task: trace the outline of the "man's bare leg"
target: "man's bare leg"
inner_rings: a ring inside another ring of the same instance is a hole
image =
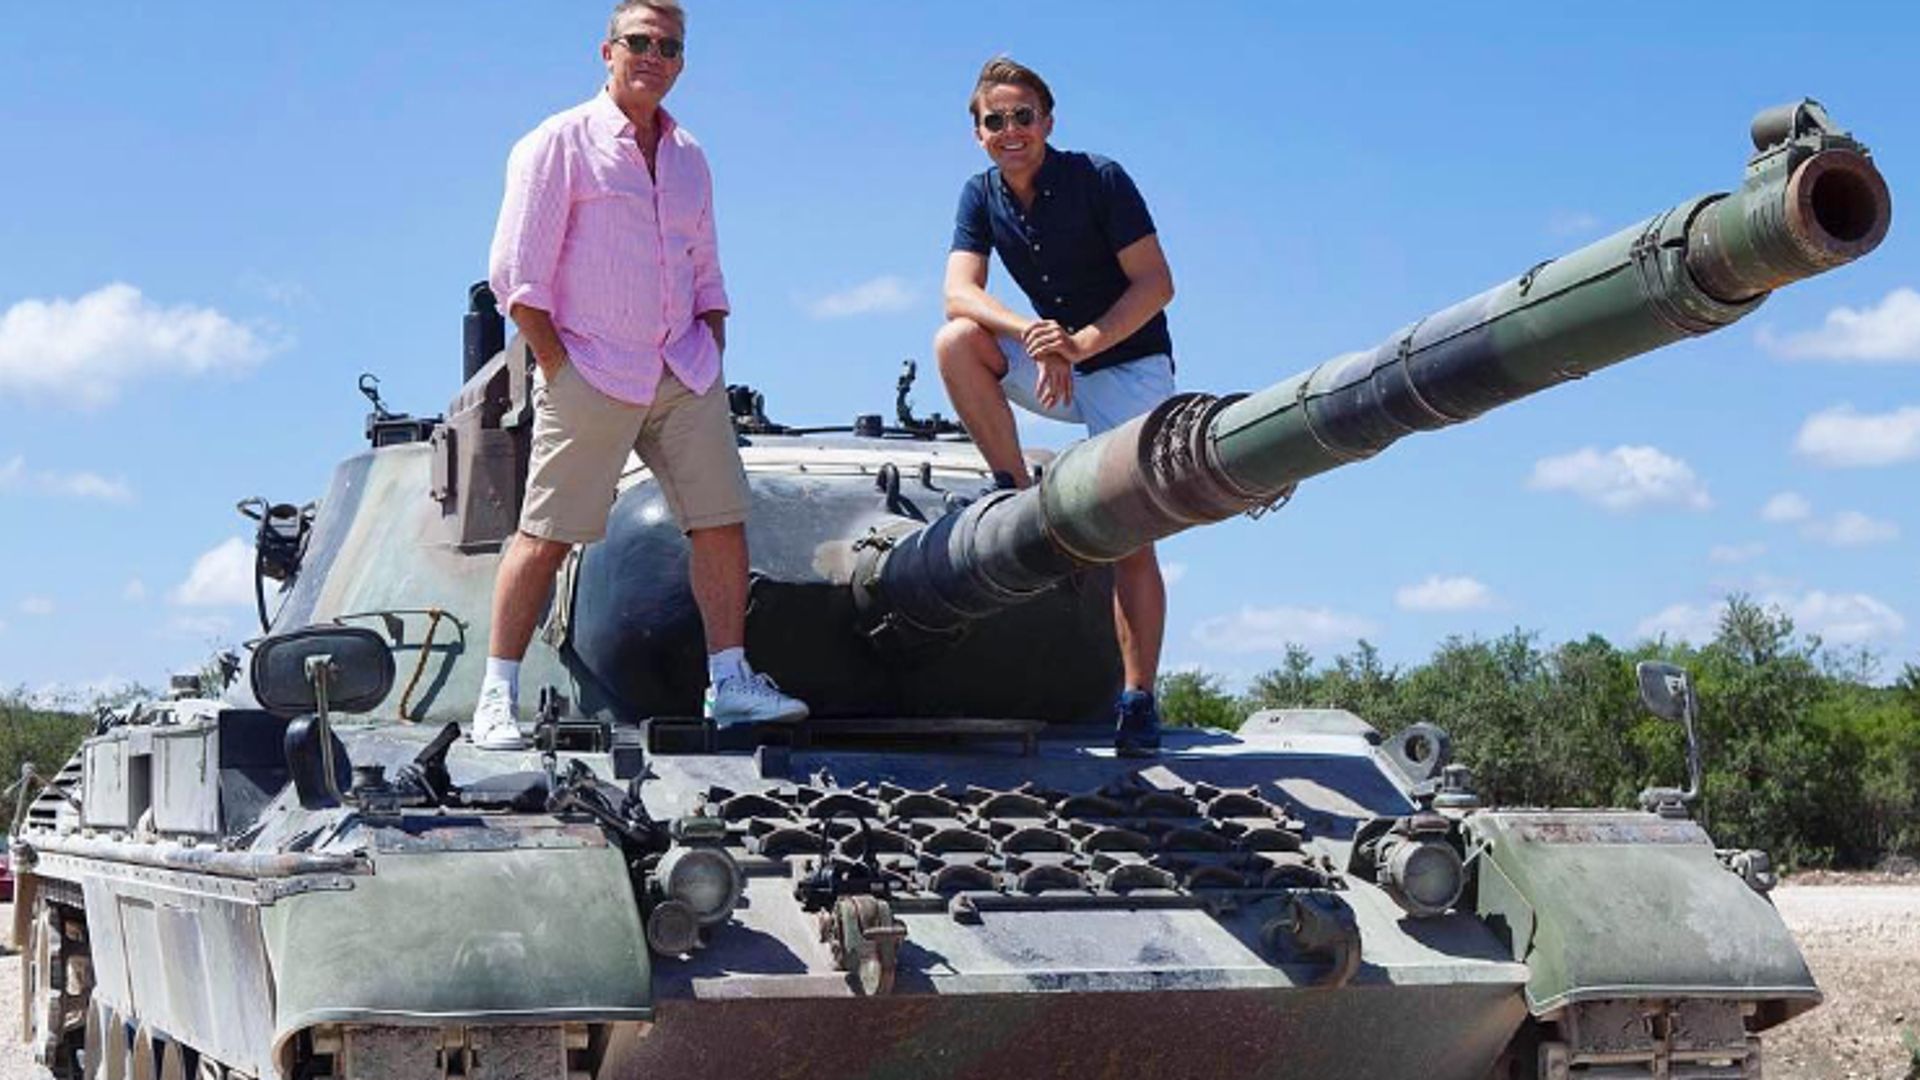
[[[492,623],[489,644],[489,657],[517,662],[523,658],[554,583],[555,575],[571,548],[569,544],[521,532],[515,534],[499,564],[492,603]]]
[[[748,552],[744,524],[689,530],[691,587],[702,618],[707,651],[710,655],[726,649],[743,647],[749,571]]]
[[[526,745],[517,725],[518,669],[553,587],[555,575],[572,545],[520,532],[509,541],[499,564],[493,596],[488,661],[469,735],[478,747],[494,750],[520,750]]]
[[[1126,689],[1153,692],[1158,668],[1166,618],[1166,596],[1164,583],[1154,547],[1150,545],[1114,563],[1114,618],[1119,647],[1122,657]]]
[[[991,469],[1011,476],[1018,487],[1027,487],[1031,480],[1021,452],[1015,419],[1000,382],[1008,370],[995,335],[969,318],[958,318],[947,321],[935,335],[934,352],[950,399],[972,439]]]
[[[765,676],[753,674],[744,655],[746,609],[749,592],[748,547],[743,523],[690,530],[690,585],[702,617],[708,655],[711,719],[721,727],[737,723],[793,722],[807,717],[806,704],[779,691]]]

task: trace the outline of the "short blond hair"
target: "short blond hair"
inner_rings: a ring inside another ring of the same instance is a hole
[[[637,9],[648,9],[670,20],[683,37],[686,33],[686,13],[678,0],[618,0],[609,19],[608,38],[610,41],[619,34],[619,22],[624,15]]]
[[[1054,110],[1054,98],[1048,86],[1038,73],[1002,54],[992,58],[982,68],[969,101],[969,111],[976,125],[980,122],[980,108],[987,91],[996,85],[1011,85],[1026,88],[1038,97],[1044,115],[1051,115]]]

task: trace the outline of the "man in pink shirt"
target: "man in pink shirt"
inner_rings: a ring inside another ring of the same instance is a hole
[[[471,732],[474,743],[489,749],[522,749],[516,706],[518,669],[559,567],[572,546],[600,540],[628,452],[637,450],[689,540],[691,587],[704,624],[715,723],[788,722],[805,717],[807,708],[748,667],[743,651],[749,564],[744,525],[750,500],[720,373],[728,304],[718,258],[709,169],[699,145],[660,104],[684,67],[685,16],[676,0],[621,0],[600,49],[609,81],[594,99],[551,117],[515,146],[509,160],[506,192],[490,254],[490,284],[537,361],[533,452],[519,531],[503,555],[496,580],[489,662]]]

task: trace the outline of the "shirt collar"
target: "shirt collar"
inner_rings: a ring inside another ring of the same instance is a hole
[[[632,123],[613,100],[604,86],[589,104],[589,126],[595,134],[612,141],[632,138],[635,132]],[[657,111],[661,127],[662,141],[666,141],[677,127],[677,123],[663,105]]]
[[[1034,177],[1036,193],[1043,191],[1057,178],[1062,167],[1059,151],[1047,142],[1041,164]],[[1003,171],[996,166],[993,171],[993,175],[1003,192],[1011,196],[1012,192]]]

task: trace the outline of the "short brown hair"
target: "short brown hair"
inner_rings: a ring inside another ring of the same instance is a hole
[[[982,68],[969,101],[969,111],[975,124],[979,124],[981,103],[987,90],[996,85],[1013,85],[1028,89],[1038,97],[1044,115],[1051,115],[1054,109],[1054,98],[1044,79],[1036,72],[1004,55],[999,55],[989,60]]]
[[[637,9],[649,9],[672,21],[682,36],[686,34],[686,17],[685,12],[678,0],[617,0],[609,20],[608,39],[612,40],[619,32],[619,23],[623,15]]]

